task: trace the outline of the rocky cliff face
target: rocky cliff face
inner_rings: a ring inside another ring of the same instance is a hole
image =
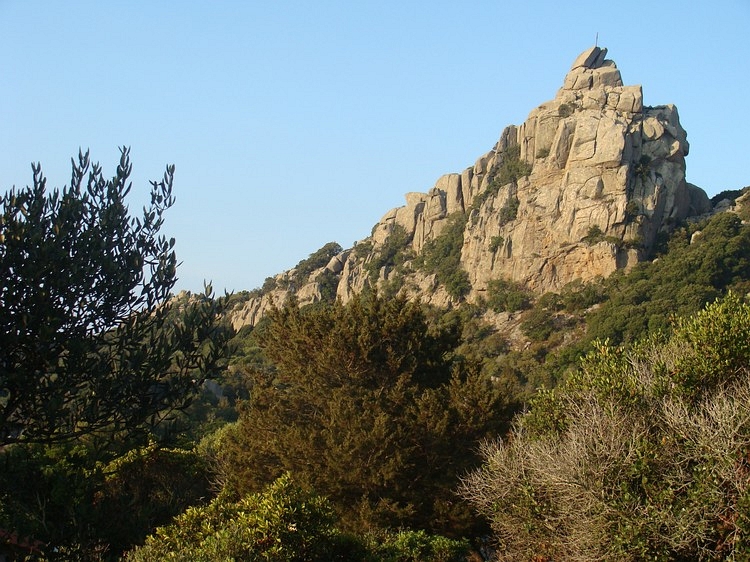
[[[518,282],[539,293],[558,290],[573,280],[588,281],[631,266],[649,254],[658,234],[685,218],[709,212],[712,207],[704,191],[685,181],[685,157],[690,149],[675,106],[644,107],[641,86],[624,86],[616,64],[606,58],[607,50],[593,46],[575,60],[555,98],[532,110],[524,124],[506,127],[496,145],[463,172],[442,176],[428,193],[406,193],[406,205],[387,212],[374,227],[369,238],[335,256],[300,283],[293,270],[277,276],[271,288],[249,300],[242,309],[235,312],[234,325],[255,324],[272,302],[280,303],[293,291],[302,304],[322,299],[333,286],[337,297],[345,301],[369,285],[391,286],[435,304],[446,305],[457,298],[413,258],[422,255],[457,216],[465,222],[459,265],[466,272],[470,286],[463,297],[470,301],[480,298],[493,278]]]

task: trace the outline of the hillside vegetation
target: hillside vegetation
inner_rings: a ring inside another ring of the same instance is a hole
[[[513,431],[505,439],[483,444],[484,465],[463,480],[462,494],[491,520],[501,560],[697,560],[746,559],[750,552],[750,376],[750,307],[732,293],[695,315],[678,320],[669,336],[657,333],[627,348],[600,343],[583,359],[580,369],[555,390],[541,393],[532,402],[531,409],[517,419]]]
[[[750,304],[750,231],[741,208],[677,226],[647,261],[603,279],[571,283],[559,291],[537,294],[510,280],[494,279],[480,299],[441,307],[373,286],[343,303],[332,295],[304,307],[292,298],[269,309],[262,321],[235,331],[228,320],[252,295],[183,295],[164,301],[175,274],[171,242],[155,237],[170,201],[167,184],[155,184],[155,211],[145,231],[128,214],[118,182],[48,195],[39,175],[37,189],[4,197],[2,264],[17,290],[3,289],[2,312],[8,334],[23,342],[0,367],[0,404],[6,413],[0,457],[0,555],[19,560],[378,561],[456,561],[494,556],[504,560],[730,560],[750,557]],[[398,246],[382,246],[394,265],[424,270],[458,294],[465,281],[455,259],[463,230],[457,214],[417,259]],[[58,286],[38,283],[40,260],[23,265],[29,251],[50,251],[60,270],[79,265],[113,282],[81,284],[71,301],[47,293]],[[154,266],[139,314],[123,312],[120,322],[97,324],[96,310],[81,295],[99,295],[93,303],[138,303],[141,258]],[[299,276],[311,275],[341,252],[332,242],[298,264]],[[78,230],[84,230],[102,253],[60,251],[75,243]],[[119,283],[113,256],[130,262],[130,275]],[[77,220],[76,209],[104,210],[99,219]],[[39,209],[39,222],[24,220],[31,208]],[[13,296],[35,306],[11,306]],[[81,367],[96,364],[100,378]],[[16,386],[35,381],[25,395]],[[83,310],[94,314],[74,325]]]
[[[344,305],[336,303],[299,307],[293,301],[274,311],[260,327],[237,334],[229,371],[250,385],[237,420],[206,440],[201,449],[224,493],[240,499],[272,489],[275,478],[286,477],[326,498],[335,524],[320,535],[344,559],[367,559],[362,550],[379,533],[398,528],[431,533],[423,537],[469,538],[476,550],[488,536],[503,560],[664,559],[717,560],[741,555],[748,548],[746,498],[750,475],[743,456],[750,445],[750,390],[746,389],[750,309],[743,298],[750,275],[750,229],[737,214],[726,213],[677,229],[655,260],[594,284],[573,284],[560,292],[536,296],[510,283],[498,283],[485,304],[442,310],[371,293]],[[515,346],[483,318],[492,309],[516,314],[516,324],[527,344]],[[149,540],[149,548],[158,548],[159,533]]]

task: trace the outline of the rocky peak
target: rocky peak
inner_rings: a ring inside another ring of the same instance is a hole
[[[595,46],[581,53],[574,62],[565,80],[564,89],[572,90],[589,89],[605,85],[612,86],[623,86],[622,80],[619,71],[613,61],[606,59],[607,49]]]
[[[689,150],[686,133],[680,124],[675,105],[644,107],[641,85],[624,85],[619,69],[603,48],[591,47],[577,57],[554,98],[533,109],[523,124],[506,126],[494,147],[462,172],[443,175],[427,193],[407,192],[405,205],[387,212],[372,229],[372,235],[332,261],[333,265],[313,273],[296,294],[302,303],[322,298],[319,278],[336,285],[336,295],[344,301],[370,284],[395,285],[427,302],[445,305],[457,299],[436,278],[408,258],[421,255],[458,214],[465,219],[459,266],[466,272],[471,287],[463,297],[471,301],[482,297],[491,280],[500,278],[521,283],[539,293],[558,290],[573,280],[588,281],[631,266],[648,255],[660,231],[668,230],[683,219],[709,211],[711,206],[705,192],[685,181],[685,158]],[[254,323],[271,300],[279,303],[289,291],[278,290],[249,301],[243,323]],[[392,259],[396,242],[401,260]]]

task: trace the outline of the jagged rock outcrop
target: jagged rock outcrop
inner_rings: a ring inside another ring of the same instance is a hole
[[[446,305],[453,299],[434,276],[415,266],[405,258],[420,255],[458,212],[467,216],[459,261],[472,285],[465,297],[469,300],[481,297],[491,279],[501,278],[521,283],[539,293],[559,289],[573,280],[588,281],[632,265],[647,256],[659,233],[690,216],[709,212],[712,206],[705,193],[685,180],[685,158],[689,150],[686,133],[680,124],[677,109],[672,105],[644,107],[641,86],[625,86],[615,63],[606,58],[607,50],[592,46],[576,59],[554,98],[532,110],[523,125],[506,127],[495,146],[464,171],[441,176],[428,193],[406,193],[406,204],[385,214],[375,226],[370,237],[331,261],[325,269],[335,275],[337,297],[345,301],[371,283],[384,285],[399,277],[401,289],[432,303]],[[277,290],[248,301],[241,322],[255,323],[271,301],[281,302],[285,292]],[[311,273],[307,284],[295,292],[302,303],[322,298],[318,282],[322,270]],[[395,238],[401,241],[402,262],[397,269],[387,258]]]
[[[589,280],[632,265],[648,253],[660,231],[691,215],[706,212],[711,206],[704,192],[685,182],[685,159],[689,146],[675,106],[643,107],[641,86],[624,86],[615,63],[605,58],[607,50],[594,47],[581,54],[575,62],[554,99],[536,108],[518,129],[516,137],[521,159],[534,165],[531,174],[514,185],[503,186],[497,197],[517,198],[517,219],[501,225],[497,215],[498,201],[486,201],[476,212],[475,226],[466,238],[463,263],[470,276],[475,290],[481,290],[489,279],[502,277],[523,283],[538,291],[556,290],[574,279]],[[489,241],[499,235],[505,240],[500,252],[488,251]]]

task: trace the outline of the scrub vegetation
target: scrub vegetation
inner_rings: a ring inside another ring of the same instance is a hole
[[[293,299],[277,304],[258,325],[235,331],[224,314],[253,294],[216,296],[212,293],[172,295],[177,263],[172,241],[159,234],[172,199],[172,167],[153,187],[151,203],[139,216],[127,211],[129,157],[126,149],[111,181],[82,153],[74,163],[72,188],[50,190],[37,166],[32,187],[7,192],[0,200],[0,267],[4,280],[0,301],[0,555],[12,560],[147,561],[452,561],[494,559],[545,562],[561,560],[742,560],[750,557],[750,304],[750,228],[739,214],[725,213],[675,230],[654,260],[594,283],[572,283],[557,293],[536,295],[506,280],[493,280],[482,303],[464,302],[465,274],[459,260],[466,217],[457,215],[415,259],[402,232],[395,230],[370,259],[372,277],[413,266],[437,277],[456,299],[449,310],[372,289],[342,304],[330,289],[319,303],[302,307]],[[331,242],[297,265],[307,275],[322,269],[342,248]],[[510,186],[529,170],[509,155],[506,173]],[[510,331],[500,332],[489,318],[507,318]],[[590,230],[589,243],[599,243],[600,233]],[[507,220],[517,218],[510,203]]]

